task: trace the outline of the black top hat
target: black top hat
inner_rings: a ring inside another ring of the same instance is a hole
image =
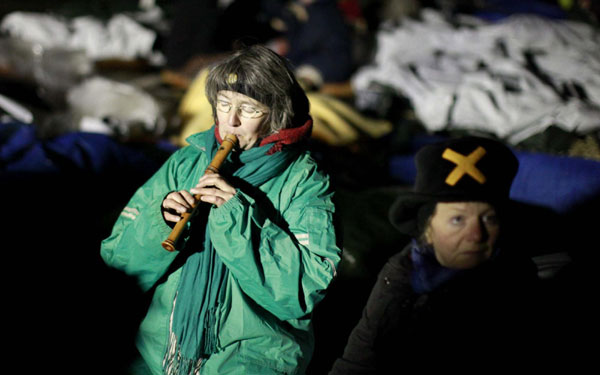
[[[390,209],[389,216],[390,221],[400,232],[414,236],[420,236],[417,219],[418,211],[426,203],[435,202],[479,201],[488,202],[497,206],[509,201],[510,187],[518,169],[518,160],[509,148],[497,141],[491,139],[479,137],[462,137],[424,146],[416,153],[415,160],[417,171],[416,181],[413,190],[399,194]]]

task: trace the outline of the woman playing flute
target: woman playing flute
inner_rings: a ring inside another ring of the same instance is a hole
[[[134,195],[115,224],[111,235],[102,242],[101,255],[107,264],[135,277],[143,290],[153,290],[152,301],[139,329],[137,345],[148,374],[303,374],[312,355],[311,313],[324,295],[335,274],[341,253],[333,226],[334,205],[328,176],[318,168],[304,142],[310,135],[312,126],[308,100],[284,59],[265,47],[255,45],[236,52],[211,69],[206,84],[206,93],[213,110],[215,125],[210,131],[198,133],[188,138],[189,145],[178,150]],[[178,240],[176,252],[165,251],[161,244],[183,213],[196,204],[195,197],[200,197],[199,208]],[[223,139],[232,134],[238,138],[239,150],[230,154],[218,173],[203,174]]]

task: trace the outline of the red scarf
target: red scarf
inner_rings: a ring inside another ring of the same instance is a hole
[[[266,137],[261,140],[258,147],[273,143],[273,146],[267,151],[267,155],[275,153],[281,150],[284,145],[288,145],[296,143],[306,138],[310,137],[312,130],[312,126],[313,124],[312,119],[308,119],[304,125],[298,127],[283,129],[276,133]],[[218,125],[215,128],[215,136],[219,144],[223,142],[219,134]]]

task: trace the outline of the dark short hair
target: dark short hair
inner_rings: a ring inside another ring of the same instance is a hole
[[[266,47],[257,44],[243,47],[236,51],[213,67],[208,74],[206,85],[206,96],[213,109],[213,115],[216,121],[216,99],[219,91],[234,91],[250,97],[268,107],[269,113],[265,123],[264,135],[269,135],[277,132],[282,129],[299,126],[305,123],[309,116],[309,102],[303,90],[297,81],[287,60]]]

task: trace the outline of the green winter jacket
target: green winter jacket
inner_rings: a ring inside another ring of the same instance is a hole
[[[313,343],[311,313],[316,304],[324,297],[325,291],[335,275],[341,254],[333,224],[334,206],[328,177],[320,171],[308,152],[302,152],[284,172],[258,187],[264,193],[262,199],[239,189],[236,195],[221,207],[211,207],[208,219],[208,228],[215,250],[229,271],[224,302],[217,313],[217,351],[203,362],[200,374],[303,374],[312,355]],[[161,203],[170,191],[188,190],[195,186],[210,161],[205,151],[209,137],[214,137],[214,131],[210,130],[188,138],[190,145],[176,151],[162,167],[133,196],[120,215],[110,236],[102,242],[101,255],[107,264],[135,277],[143,290],[154,289],[152,301],[139,330],[137,347],[153,374],[162,374],[162,362],[167,345],[170,317],[182,267],[172,267],[178,251],[168,252],[160,245],[172,230],[162,218]],[[186,232],[178,243],[187,243]]]

